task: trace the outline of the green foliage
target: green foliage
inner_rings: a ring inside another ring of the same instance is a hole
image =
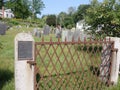
[[[31,0],[30,4],[32,15],[33,13],[33,18],[34,18],[38,17],[35,15],[40,14],[41,14],[41,10],[45,7],[44,2],[43,4],[42,0]]]
[[[70,29],[75,26],[75,24],[72,17],[71,16],[67,16],[64,20],[64,26],[68,28],[69,29]]]
[[[64,23],[65,24],[64,22],[66,17],[68,16],[67,13],[63,12],[60,12],[58,16],[56,17],[58,18],[57,21],[62,27],[65,27]]]
[[[14,13],[15,17],[16,18],[20,18],[25,19],[29,17],[29,16],[33,16],[33,18],[37,18],[36,17],[37,14],[41,14],[41,10],[43,9],[44,5],[42,1],[40,0],[10,0],[6,2],[5,7],[10,8],[11,8]]]
[[[2,9],[2,6],[4,5],[4,1],[3,3],[4,0],[0,0],[0,9]]]
[[[68,10],[68,15],[73,15],[76,11],[75,7],[69,7]]]
[[[91,6],[86,4],[84,5],[85,4],[81,4],[80,6],[79,4],[79,8],[78,6],[77,12],[75,12],[73,16],[74,20],[75,23],[79,21],[84,19],[84,15],[86,15],[86,13],[87,9]]]
[[[26,2],[29,0],[25,1],[27,0],[9,0],[6,4],[5,6],[8,8],[11,8],[15,16],[15,18],[20,18],[24,19],[30,16],[31,14],[31,12],[29,8],[29,4]]]
[[[46,20],[46,24],[50,26],[56,26],[57,19],[55,15],[48,15]]]
[[[19,25],[20,24],[19,21],[18,21],[14,19],[13,19],[11,20],[10,20],[9,24],[12,25]]]
[[[102,2],[101,3],[96,0],[92,0],[91,5],[91,6],[87,11],[87,15],[85,17],[86,22],[92,27],[90,29],[92,33],[93,34],[99,37],[107,36],[111,36],[116,37],[114,36],[120,37],[120,1],[112,0],[105,0]],[[99,29],[101,30],[98,30]]]

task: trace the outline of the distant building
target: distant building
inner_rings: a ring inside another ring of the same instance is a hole
[[[83,20],[79,21],[76,23],[76,29],[80,29],[78,30],[84,31],[84,29],[85,21]]]
[[[0,8],[0,17],[3,18],[13,18],[14,16],[14,15],[11,9],[4,9],[4,8],[3,6],[1,10]]]
[[[88,26],[85,22],[85,20],[80,20],[82,21],[78,21],[76,24],[76,29],[80,29],[78,30],[83,31],[91,27],[92,26]]]

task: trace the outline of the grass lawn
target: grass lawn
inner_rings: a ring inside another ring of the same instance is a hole
[[[6,33],[6,35],[4,35],[0,36],[0,41],[2,44],[2,48],[4,49],[0,49],[0,90],[13,90],[15,89],[14,82],[14,39],[17,33],[25,31],[25,32],[29,32],[27,31],[31,30],[34,28],[29,28],[29,29],[25,27],[19,29],[19,31],[15,26],[12,30],[8,30]],[[107,87],[105,90],[120,90],[120,78],[118,84],[119,85]],[[41,41],[41,37],[40,39],[36,38],[35,37],[35,41]],[[49,41],[49,37],[47,36],[45,39],[45,41]],[[50,35],[50,36],[54,38],[54,36]]]

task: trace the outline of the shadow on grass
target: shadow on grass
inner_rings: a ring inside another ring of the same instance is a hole
[[[6,82],[7,82],[13,78],[14,76],[13,72],[9,71],[11,70],[0,69],[0,90],[2,89]]]

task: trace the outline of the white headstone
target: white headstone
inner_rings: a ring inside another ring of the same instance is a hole
[[[15,90],[34,90],[34,66],[31,65],[26,62],[28,61],[34,61],[34,40],[32,36],[33,35],[31,35],[27,33],[20,33],[16,35],[15,40]]]
[[[64,43],[66,37],[67,40],[68,32],[67,30],[63,30],[62,33],[62,40]]]

